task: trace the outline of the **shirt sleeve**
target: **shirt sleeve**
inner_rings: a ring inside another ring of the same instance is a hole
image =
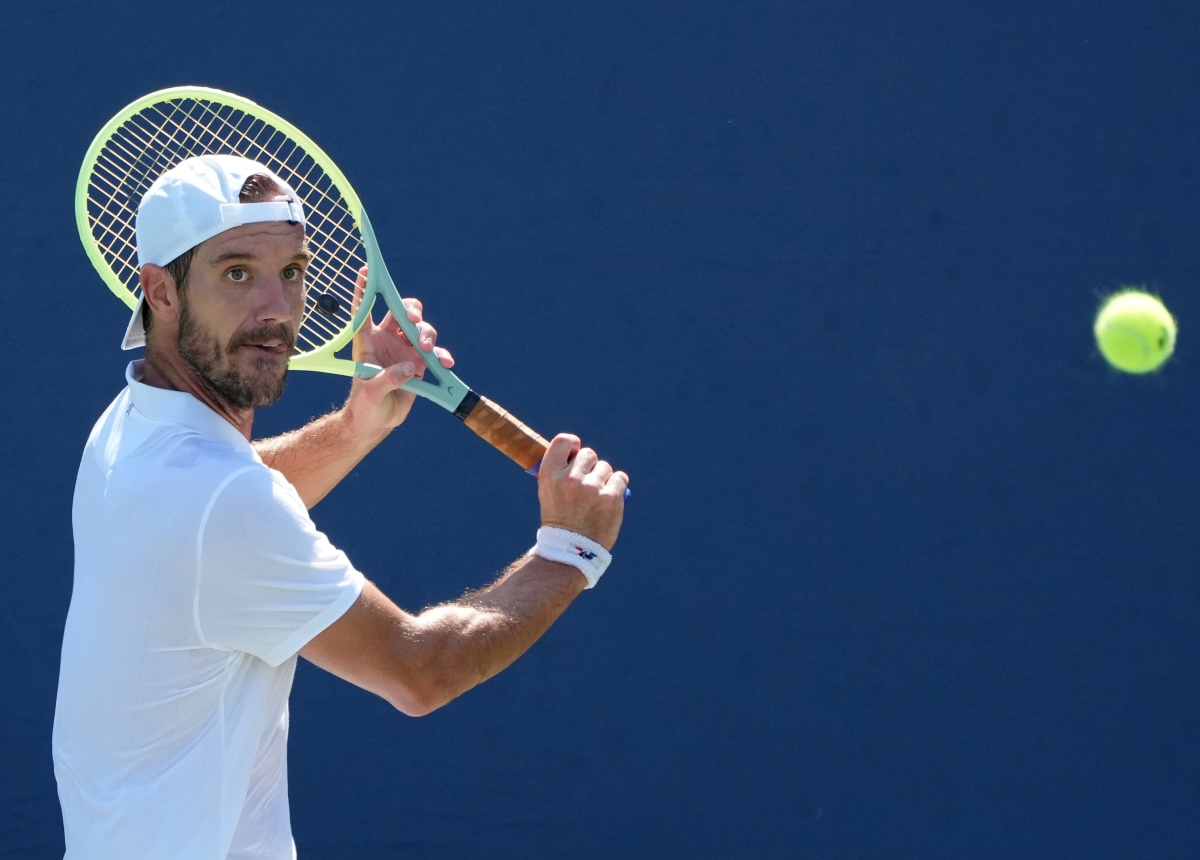
[[[279,474],[259,465],[235,474],[215,493],[199,535],[198,577],[195,614],[199,636],[213,648],[248,652],[272,666],[280,665],[341,616],[357,599],[366,581],[342,551],[333,546],[324,534],[317,530],[295,489]]]

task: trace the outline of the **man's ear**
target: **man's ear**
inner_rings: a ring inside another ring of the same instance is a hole
[[[154,317],[172,323],[178,318],[180,298],[177,286],[173,277],[165,268],[152,264],[147,264],[142,267],[140,274],[140,287]]]

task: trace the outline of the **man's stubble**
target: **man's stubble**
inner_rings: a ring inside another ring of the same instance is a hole
[[[286,344],[290,353],[295,339],[291,329],[279,322],[236,334],[227,346],[223,347],[217,338],[201,326],[190,313],[185,294],[181,291],[177,348],[182,359],[212,393],[232,409],[242,411],[272,404],[282,396],[287,379],[287,365],[281,373],[266,361],[255,361],[258,372],[251,377],[245,376],[231,358],[239,346],[276,338]]]

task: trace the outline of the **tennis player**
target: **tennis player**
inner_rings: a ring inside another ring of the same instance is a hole
[[[621,525],[626,477],[565,433],[554,438],[542,464],[538,485],[542,523],[534,548],[481,591],[413,615],[398,608],[317,529],[307,512],[406,417],[414,398],[400,387],[424,366],[417,351],[434,352],[447,368],[454,363],[414,299],[406,306],[422,337],[410,345],[392,318],[367,323],[354,342],[355,358],[386,368],[371,380],[354,380],[344,407],[280,438],[250,442],[254,410],[280,397],[303,309],[307,261],[304,206],[287,183],[261,165],[231,155],[189,159],[158,177],[139,204],[136,229],[143,298],[130,321],[123,347],[145,346],[145,358],[128,365],[125,387],[97,422],[85,446],[74,497],[75,579],[64,639],[52,748],[69,860],[283,860],[295,857],[288,807],[286,760],[288,701],[297,655],[386,699],[406,715],[425,715],[502,670],[522,654],[605,569]]]

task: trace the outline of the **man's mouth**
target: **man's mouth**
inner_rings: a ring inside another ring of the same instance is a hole
[[[260,342],[243,344],[247,347],[257,352],[272,355],[280,355],[290,353],[290,345],[283,341],[274,340]]]
[[[245,348],[253,353],[264,357],[271,356],[290,356],[293,350],[294,340],[287,331],[278,326],[273,329],[246,332],[235,341],[231,350]]]

